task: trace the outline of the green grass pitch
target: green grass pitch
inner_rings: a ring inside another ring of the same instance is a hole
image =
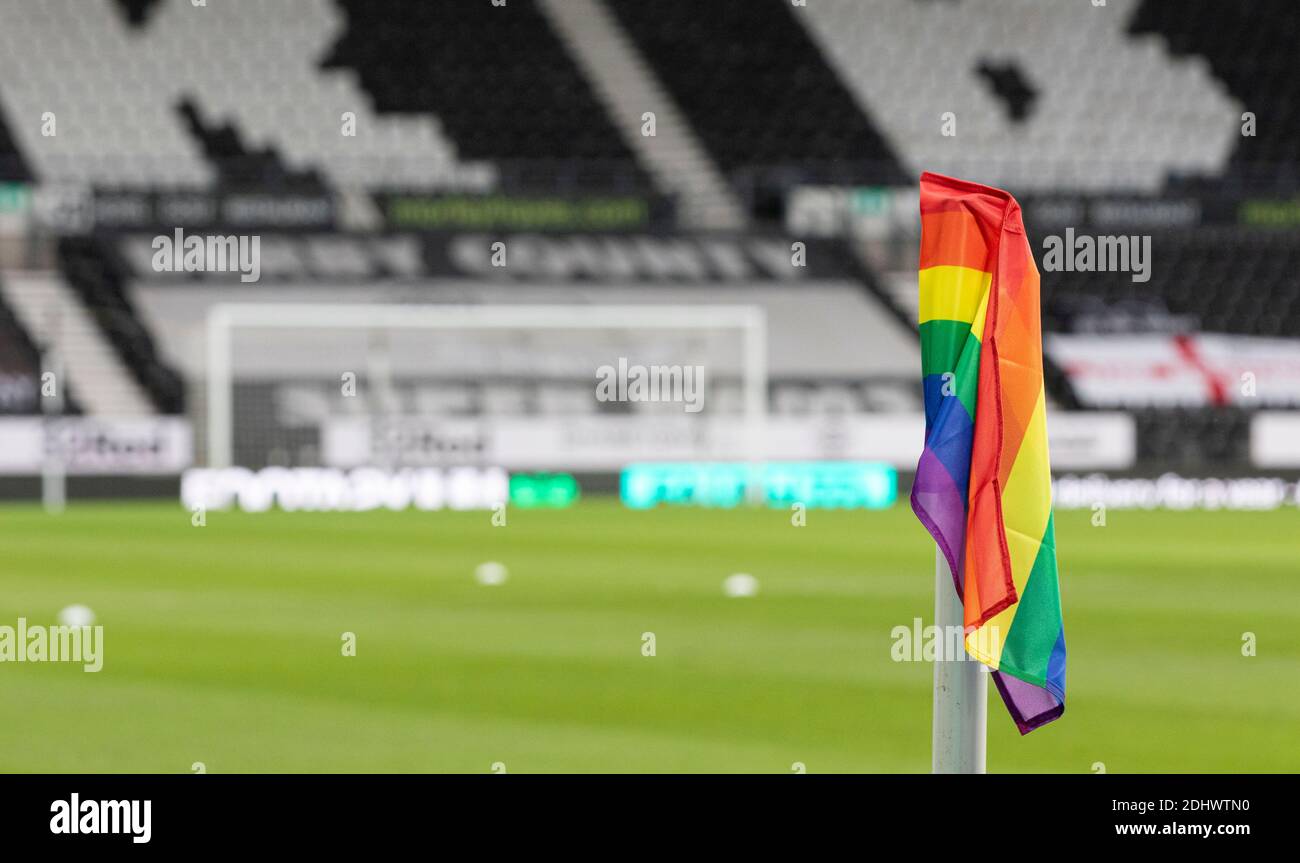
[[[425,771],[506,772],[699,771],[789,773],[798,761],[810,772],[928,771],[932,666],[891,661],[891,628],[933,615],[933,545],[904,504],[884,512],[810,512],[803,528],[775,510],[624,509],[616,501],[589,499],[566,511],[510,511],[507,527],[492,527],[489,513],[211,514],[202,528],[176,503],[75,504],[59,518],[27,506],[0,507],[0,624],[53,623],[60,607],[89,604],[104,627],[104,669],[95,675],[64,664],[0,664],[0,771],[189,772],[201,761],[209,772]],[[1063,719],[1022,739],[991,691],[988,764],[991,771],[1223,772],[1300,771],[1300,569],[1300,514],[1291,509],[1269,513],[1117,512],[1095,528],[1088,512],[1057,513],[1069,666],[1067,711]],[[734,572],[753,573],[762,589],[752,598],[724,597],[722,579]],[[498,587],[477,584],[473,568],[488,559],[506,564],[510,578]],[[342,656],[342,633],[356,633],[357,656]],[[1257,656],[1241,655],[1246,632],[1257,638]],[[654,633],[656,656],[643,656],[643,633]]]

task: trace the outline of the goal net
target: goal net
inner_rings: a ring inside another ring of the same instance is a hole
[[[205,451],[207,467],[369,467],[387,469],[466,466],[522,471],[618,472],[626,463],[643,460],[759,462],[767,409],[766,323],[761,308],[746,306],[592,305],[570,306],[335,305],[266,303],[215,306],[208,315]]]

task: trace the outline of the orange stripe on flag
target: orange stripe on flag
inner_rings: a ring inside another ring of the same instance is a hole
[[[977,270],[988,271],[991,264],[991,244],[981,231],[981,225],[968,210],[951,210],[922,214],[922,237],[920,253],[920,266],[922,270],[937,266],[956,266]]]

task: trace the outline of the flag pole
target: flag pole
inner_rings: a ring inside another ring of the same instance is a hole
[[[958,660],[942,652],[935,663],[934,674],[932,757],[932,773],[986,773],[987,675],[982,664],[967,657],[962,648]],[[936,547],[935,621],[942,644],[947,647],[949,627],[963,627],[963,606],[954,589],[952,574],[944,556]]]

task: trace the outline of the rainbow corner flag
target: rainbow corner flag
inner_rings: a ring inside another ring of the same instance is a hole
[[[1040,324],[1039,279],[1017,201],[1006,191],[925,172],[920,180],[921,240],[919,271],[919,314],[926,421],[925,442],[911,496],[912,508],[947,560],[963,604],[966,651],[992,670],[997,688],[1022,735],[1064,713],[1066,657],[1053,525]]]

